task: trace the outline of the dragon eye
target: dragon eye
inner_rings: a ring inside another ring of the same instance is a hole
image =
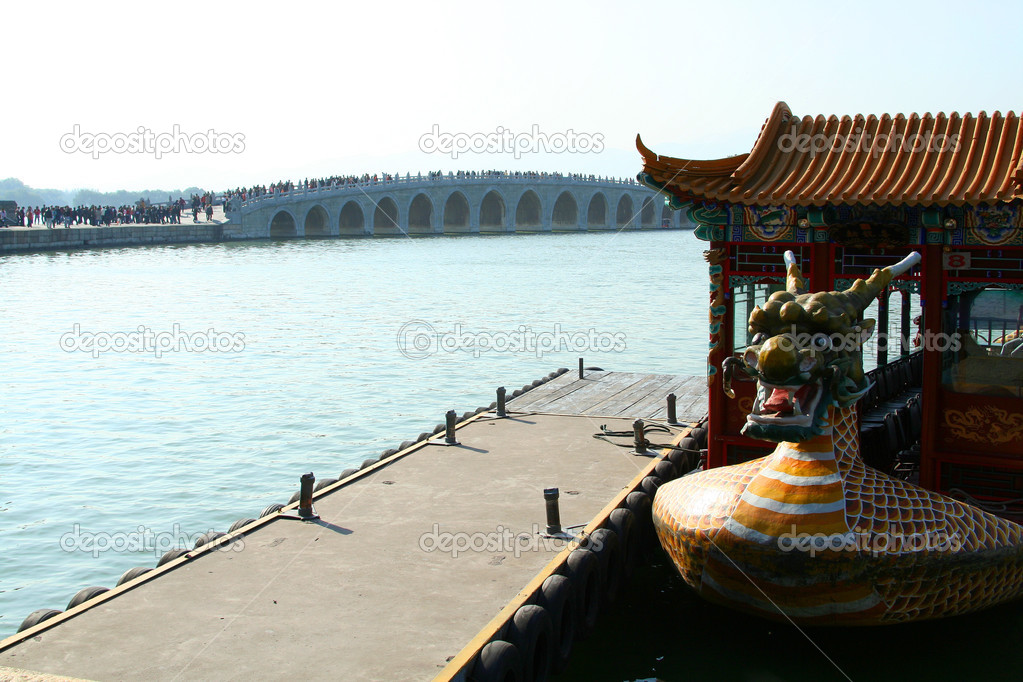
[[[813,335],[810,341],[810,345],[813,350],[819,351],[823,351],[831,349],[831,338],[826,334],[822,333],[818,333]]]
[[[762,333],[758,333],[753,336],[751,341],[751,345],[759,345],[765,342],[768,338],[767,334]]]

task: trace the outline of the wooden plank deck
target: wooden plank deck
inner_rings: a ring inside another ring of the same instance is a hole
[[[662,420],[667,418],[667,394],[675,393],[677,417],[681,422],[695,422],[707,415],[707,387],[704,377],[600,371],[586,371],[580,380],[577,371],[571,371],[508,402],[508,409],[519,412],[617,417],[637,419]]]

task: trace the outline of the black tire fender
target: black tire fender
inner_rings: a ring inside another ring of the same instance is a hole
[[[644,492],[653,500],[657,490],[663,483],[662,479],[655,475],[645,476],[640,485],[643,492]]]
[[[332,485],[337,482],[338,479],[330,478],[326,478],[316,482],[314,486],[313,492],[317,492],[328,486]]]
[[[63,611],[43,608],[32,612],[24,619],[18,629],[18,633],[53,617],[63,613]]]
[[[201,535],[196,540],[193,549],[198,549],[198,548],[215,541],[228,534],[217,531],[213,531]]]
[[[615,531],[608,528],[600,528],[590,534],[588,541],[602,566],[601,575],[602,595],[605,605],[609,606],[615,602],[621,589],[623,574],[623,554],[620,539]]]
[[[652,508],[651,497],[641,490],[635,490],[626,497],[626,504],[633,513],[635,521],[635,528],[638,532],[640,547],[645,557],[649,558],[653,556],[653,550],[658,544],[652,521]]]
[[[682,449],[674,450],[669,454],[669,458],[675,463],[680,476],[688,473],[697,467],[700,461],[699,445],[695,439],[691,437],[685,437],[680,440],[677,446]]]
[[[665,481],[670,481],[677,477],[678,471],[674,463],[669,459],[663,459],[657,463],[654,469],[655,475]]]
[[[507,682],[518,682],[522,680],[522,661],[521,656],[514,644],[501,640],[495,640],[490,642],[482,649],[475,662],[469,679],[475,682],[490,682],[494,681]]]
[[[702,424],[690,430],[689,436],[693,438],[701,449],[707,447],[707,439],[708,431],[706,427]]]
[[[241,519],[234,522],[230,527],[228,532],[233,533],[255,521],[255,519],[249,518]]]
[[[540,592],[540,603],[549,613],[554,631],[553,642],[552,673],[557,674],[563,671],[568,665],[575,639],[578,620],[578,602],[572,582],[564,576],[555,574],[548,577],[542,585]]]
[[[180,548],[170,550],[163,554],[157,563],[157,567],[160,567],[188,553],[191,550]]]
[[[84,588],[77,592],[68,603],[67,610],[70,610],[83,603],[90,600],[99,595],[109,591],[109,588],[97,586],[93,586]]]
[[[576,637],[581,640],[588,636],[595,627],[599,616],[602,601],[601,588],[600,563],[596,554],[588,549],[578,548],[570,553],[564,565],[565,574],[572,582],[577,601],[577,618]]]
[[[522,658],[523,668],[523,679],[527,682],[545,682],[550,676],[554,645],[553,626],[550,615],[544,607],[536,605],[524,605],[517,610],[508,626],[508,640],[516,646]]]
[[[275,514],[286,506],[279,503],[275,503],[270,505],[269,505],[263,509],[259,516],[261,518]]]
[[[124,572],[116,583],[116,586],[120,586],[125,583],[129,582],[142,575],[151,571],[152,569],[145,567],[134,567]]]
[[[628,580],[632,575],[639,562],[642,548],[639,529],[632,511],[627,508],[623,507],[614,510],[609,516],[608,525],[619,537],[623,558],[623,579]]]

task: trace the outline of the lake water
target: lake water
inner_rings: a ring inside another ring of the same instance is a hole
[[[703,374],[706,348],[707,275],[700,242],[688,231],[265,242],[92,250],[0,256],[3,419],[0,431],[0,638],[13,634],[24,617],[39,607],[63,609],[76,591],[91,584],[112,587],[127,568],[153,565],[170,543],[191,546],[197,535],[258,514],[268,503],[286,502],[307,470],[327,479],[442,422],[447,409],[464,412],[492,402],[497,385],[513,390],[560,367],[576,368],[579,355],[590,365],[620,371]],[[532,337],[559,348],[522,351]],[[473,353],[469,340],[502,348]]]
[[[197,535],[258,514],[267,504],[287,501],[305,471],[329,478],[442,422],[445,410],[467,411],[492,402],[497,385],[513,390],[584,356],[587,364],[622,371],[703,374],[706,343],[707,275],[700,242],[689,232],[661,232],[267,242],[116,249],[0,256],[3,421],[0,431],[0,638],[13,634],[23,618],[38,607],[63,609],[76,591],[88,585],[112,586],[128,567],[153,566],[168,542],[192,543]],[[587,642],[578,645],[564,680],[650,680],[1017,679],[1022,660],[1023,613],[1017,603],[962,618],[895,627],[806,631],[724,610],[695,598],[671,567],[656,563],[639,569],[628,591]],[[546,341],[598,346],[581,352],[566,347],[548,353],[457,350],[471,338],[496,345],[527,339],[529,331]],[[165,546],[143,551],[105,547],[121,537]],[[131,352],[144,335],[166,352]]]

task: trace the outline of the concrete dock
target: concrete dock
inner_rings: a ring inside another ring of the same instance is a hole
[[[487,411],[459,424],[456,445],[445,445],[442,432],[317,492],[314,505],[318,521],[287,518],[295,504],[42,623],[0,642],[0,665],[12,679],[21,679],[10,668],[88,679],[244,679],[291,676],[313,679],[464,679],[479,649],[498,634],[504,622],[579,543],[545,536],[544,488],[559,487],[561,522],[579,537],[596,530],[662,460],[662,452],[639,453],[593,437],[603,425],[614,431],[631,431],[634,418],[657,419],[669,391],[678,395],[678,421],[693,423],[706,415],[704,379],[591,371],[581,380],[573,370],[509,401],[506,419]],[[672,428],[676,438],[686,429]]]

